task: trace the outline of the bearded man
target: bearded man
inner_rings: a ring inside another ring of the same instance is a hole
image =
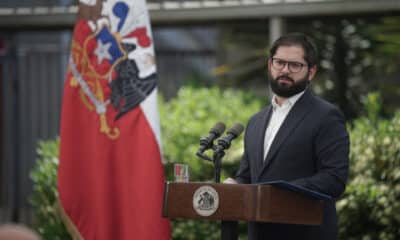
[[[335,240],[338,234],[335,200],[344,192],[348,173],[349,139],[345,124],[345,119],[341,112],[333,105],[313,94],[309,87],[317,72],[317,51],[313,42],[309,37],[299,33],[293,33],[281,37],[273,43],[267,63],[270,84],[273,94],[271,104],[261,111],[252,116],[247,125],[244,141],[245,148],[236,179],[226,179],[226,183],[254,184],[278,180],[284,180],[296,185],[331,196],[333,200],[324,203],[323,223],[319,226],[250,222],[248,226],[249,240],[274,239]]]

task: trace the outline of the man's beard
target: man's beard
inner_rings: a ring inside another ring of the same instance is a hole
[[[305,90],[309,83],[308,76],[309,78],[309,74],[307,73],[305,77],[301,79],[296,82],[293,79],[286,75],[282,75],[277,77],[278,78],[273,78],[271,74],[269,72],[268,74],[272,91],[277,95],[281,97],[288,98],[301,92]],[[285,83],[283,84],[279,82],[280,81],[278,80],[283,78],[287,80],[287,81],[291,81],[292,84],[287,84]]]

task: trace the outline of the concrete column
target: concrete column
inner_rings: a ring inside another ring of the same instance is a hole
[[[269,46],[271,46],[274,41],[284,34],[285,30],[285,22],[282,16],[271,16],[269,20]],[[268,91],[267,89],[268,96],[267,96],[270,100],[272,96],[272,91],[269,83],[268,86]]]
[[[285,21],[282,17],[278,16],[274,16],[270,18],[269,23],[269,38],[270,44],[271,44],[283,34],[284,34],[285,30]]]

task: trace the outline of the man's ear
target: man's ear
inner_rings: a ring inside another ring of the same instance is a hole
[[[317,66],[312,66],[314,67],[310,67],[309,70],[309,75],[308,80],[310,81],[315,77],[317,70]]]
[[[267,63],[267,70],[270,70],[271,68],[271,62],[272,64],[271,59],[272,58],[268,58]]]

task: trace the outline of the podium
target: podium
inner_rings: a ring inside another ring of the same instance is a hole
[[[271,185],[233,184],[206,183],[200,182],[180,183],[168,182],[165,184],[163,206],[162,213],[163,217],[174,219],[216,220],[227,221],[251,221],[292,224],[319,225],[322,223],[323,215],[323,201],[298,192]]]

